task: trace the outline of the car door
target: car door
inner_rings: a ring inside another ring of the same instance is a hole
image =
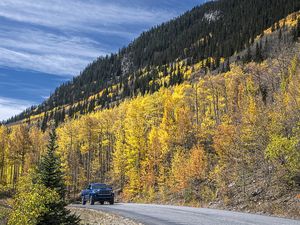
[[[91,189],[91,185],[89,185],[85,190],[83,190],[82,195],[86,201],[87,200],[89,199]]]

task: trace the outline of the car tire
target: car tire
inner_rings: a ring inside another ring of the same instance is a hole
[[[111,199],[109,203],[111,204],[109,205],[113,205],[114,203],[114,199]]]
[[[86,201],[83,195],[82,200],[82,205],[86,205]]]
[[[94,205],[95,203],[94,199],[91,195],[90,200],[90,205]]]

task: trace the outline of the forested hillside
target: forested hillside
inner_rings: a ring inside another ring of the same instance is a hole
[[[123,201],[169,203],[222,208],[271,214],[299,218],[300,168],[300,42],[300,1],[220,0],[196,8],[176,19],[144,33],[129,46],[118,53],[97,60],[72,81],[58,88],[48,100],[38,107],[33,107],[22,114],[8,121],[7,125],[0,125],[0,194],[14,194],[13,211],[9,220],[12,225],[21,218],[25,221],[52,217],[49,207],[78,222],[65,208],[63,176],[66,187],[66,197],[70,200],[78,199],[79,192],[90,182],[104,182],[113,185],[117,197]],[[52,179],[52,171],[56,174],[53,182],[44,182]]]
[[[228,71],[229,57],[252,45],[258,35],[262,34],[266,28],[273,26],[273,30],[279,29],[275,22],[300,9],[300,2],[293,0],[238,0],[220,0],[210,2],[195,8],[176,19],[156,27],[144,33],[127,47],[122,49],[118,53],[97,59],[76,77],[72,81],[68,82],[57,88],[50,98],[38,106],[34,106],[6,122],[10,123],[25,120],[36,120],[44,130],[51,119],[55,119],[57,124],[63,121],[67,115],[72,118],[92,111],[96,109],[108,108],[120,103],[126,98],[157,91],[162,87],[166,87],[182,83],[185,78],[181,70],[193,70],[192,65],[200,63],[200,69],[205,73],[210,70]]]
[[[152,94],[140,95],[133,99],[129,99],[115,107],[98,111],[76,119],[69,118],[56,129],[58,136],[58,147],[57,151],[65,177],[68,197],[76,199],[80,190],[88,183],[95,181],[106,182],[114,185],[118,197],[125,201],[163,202],[218,207],[259,212],[266,212],[278,215],[300,218],[298,205],[299,197],[300,173],[299,129],[300,119],[299,105],[300,97],[299,87],[300,83],[300,59],[298,38],[300,34],[300,13],[295,13],[277,23],[280,28],[272,33],[273,28],[266,30],[263,38],[268,37],[268,49],[268,58],[259,62],[253,61],[258,55],[251,53],[250,59],[247,50],[244,54],[244,63],[230,63],[230,71],[214,75],[209,72],[194,82],[187,82],[171,87],[164,87]],[[22,124],[9,127],[0,126],[0,181],[4,188],[9,189],[18,187],[18,180],[39,164],[41,156],[45,154],[48,132],[41,131],[38,127],[27,124]]]

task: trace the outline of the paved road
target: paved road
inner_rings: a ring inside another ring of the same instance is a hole
[[[113,205],[97,205],[92,206],[88,205],[84,206],[78,205],[73,205],[71,206],[88,208],[121,215],[122,216],[133,219],[147,225],[300,225],[300,221],[259,215],[227,211],[211,209],[174,206],[168,206],[148,204],[138,204],[121,203]]]

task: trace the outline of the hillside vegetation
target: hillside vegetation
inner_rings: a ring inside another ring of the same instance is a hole
[[[68,196],[75,198],[81,189],[88,183],[93,181],[108,182],[114,185],[120,197],[124,200],[132,201],[167,202],[203,205],[214,202],[219,207],[239,207],[245,209],[299,217],[298,205],[300,160],[299,142],[300,138],[299,125],[300,121],[299,112],[300,97],[299,44],[291,43],[287,46],[284,44],[276,56],[260,63],[251,62],[246,64],[230,64],[231,71],[214,76],[208,74],[194,83],[185,83],[169,88],[163,88],[153,94],[148,94],[123,102],[119,106],[83,116],[78,119],[69,119],[57,128],[59,146],[58,150],[68,189]],[[15,187],[19,178],[38,163],[41,156],[44,152],[47,134],[37,128],[24,124],[8,128],[0,126],[1,162],[0,175],[1,183]]]
[[[213,56],[190,61],[186,58],[179,58],[167,66],[160,65],[140,70],[143,81],[137,83],[140,87],[127,94],[133,98],[123,98],[113,104],[107,99],[107,109],[95,104],[91,111],[81,107],[81,103],[35,115],[21,123],[0,126],[0,184],[6,189],[17,190],[17,196],[22,196],[22,190],[28,190],[27,200],[38,199],[43,193],[32,171],[39,165],[49,161],[44,158],[50,155],[55,159],[59,179],[64,174],[68,199],[77,199],[80,191],[90,182],[106,182],[113,185],[119,199],[124,201],[169,203],[222,208],[257,212],[299,218],[300,164],[300,50],[300,12],[295,12],[284,18],[273,17],[274,22],[259,33],[253,33],[253,40],[248,40],[245,47],[220,59],[220,66],[216,64],[217,60]],[[25,208],[27,203],[16,197],[15,201],[14,216]],[[154,67],[158,71],[155,79],[159,85],[151,91],[145,87],[158,84],[147,77]],[[208,3],[202,8],[231,3],[233,8],[237,7],[231,0]],[[55,191],[46,189],[45,199],[49,194],[50,202],[58,197]],[[51,142],[46,149],[49,132],[47,127],[56,128],[58,148],[55,133],[51,132]],[[218,13],[205,15],[211,23],[217,20]],[[81,114],[67,115],[75,106],[82,110]],[[84,104],[91,105],[95,96],[83,100]],[[68,83],[65,87],[76,87],[75,83]],[[63,112],[63,117],[59,118],[55,112]],[[242,1],[246,5],[257,1]],[[59,180],[59,187],[62,192],[63,183]],[[41,190],[33,196],[31,190]],[[104,92],[112,94],[111,89],[107,88]],[[298,3],[288,1],[287,6]],[[262,16],[262,21],[271,20]],[[84,79],[85,75],[74,79]],[[150,34],[161,27],[143,35]],[[175,19],[168,24],[176,23]],[[67,99],[59,96],[60,100]],[[62,209],[65,202],[61,202]],[[42,202],[40,208],[44,210]],[[194,12],[198,7],[187,14]]]

